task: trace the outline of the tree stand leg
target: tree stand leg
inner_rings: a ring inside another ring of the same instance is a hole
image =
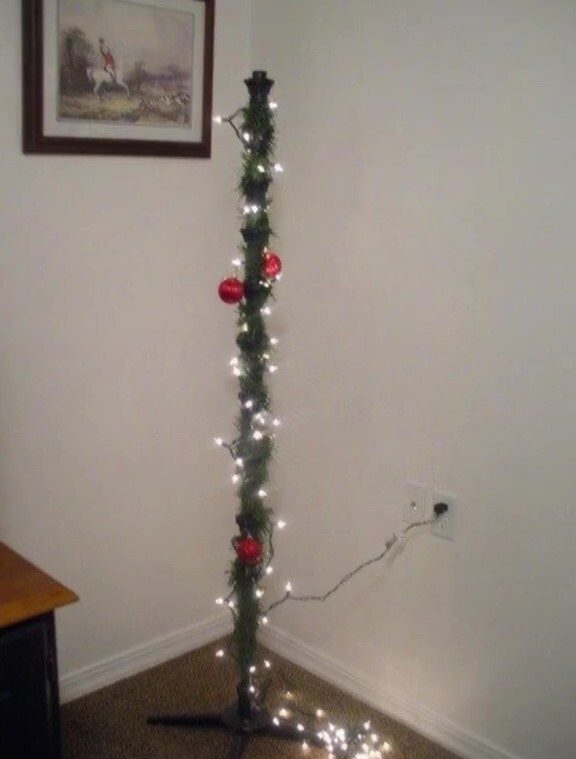
[[[254,735],[258,734],[301,743],[305,740],[310,746],[325,747],[324,743],[315,733],[305,730],[301,731],[291,724],[275,724],[269,712],[259,707],[248,690],[248,681],[242,679],[237,687],[238,699],[237,703],[221,713],[166,715],[153,716],[147,719],[148,724],[197,729],[213,728],[227,731],[233,735],[234,741],[227,759],[240,759],[248,740]]]

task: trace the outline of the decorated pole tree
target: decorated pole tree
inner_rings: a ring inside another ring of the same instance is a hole
[[[231,361],[232,369],[239,382],[237,428],[237,437],[229,443],[217,438],[217,444],[227,449],[234,460],[233,482],[237,485],[238,505],[236,517],[237,533],[232,540],[234,555],[228,574],[230,589],[229,595],[216,601],[230,607],[234,620],[233,653],[238,671],[237,702],[221,714],[167,715],[149,718],[149,723],[189,727],[212,727],[228,729],[235,737],[229,759],[239,758],[250,735],[257,732],[272,734],[277,737],[324,746],[324,740],[298,726],[283,725],[264,708],[263,699],[255,677],[258,648],[257,631],[266,618],[262,605],[261,581],[271,572],[270,563],[273,557],[273,511],[266,503],[269,468],[274,446],[274,432],[280,421],[273,417],[266,379],[278,369],[272,361],[276,340],[268,335],[265,318],[270,311],[268,304],[282,269],[281,258],[268,247],[271,235],[268,213],[270,187],[274,173],[282,170],[273,157],[275,138],[274,105],[268,98],[274,82],[262,71],[255,71],[246,83],[249,93],[249,104],[226,119],[216,119],[230,124],[243,144],[243,163],[240,184],[243,217],[241,251],[244,259],[235,259],[236,274],[220,282],[218,293],[224,303],[238,306],[236,345],[239,353]]]
[[[227,118],[215,117],[213,121],[230,124],[242,144],[242,171],[239,188],[242,197],[241,258],[234,259],[235,274],[221,281],[217,292],[224,303],[237,306],[236,354],[230,363],[239,385],[236,438],[229,442],[216,438],[217,445],[227,450],[233,459],[233,482],[237,487],[236,533],[231,540],[234,555],[228,571],[229,593],[215,600],[219,606],[228,605],[233,618],[232,654],[238,671],[237,701],[221,713],[165,715],[148,718],[151,724],[197,728],[220,728],[233,733],[234,739],[228,759],[239,759],[250,735],[263,734],[300,742],[305,750],[312,746],[327,748],[330,757],[377,759],[392,749],[388,742],[381,743],[367,721],[349,728],[338,728],[331,722],[319,723],[327,715],[321,710],[304,714],[314,720],[313,730],[300,723],[292,724],[284,707],[274,716],[264,706],[266,691],[258,672],[258,628],[268,622],[268,613],[287,602],[324,602],[363,569],[382,560],[412,529],[433,523],[448,507],[444,504],[435,504],[432,518],[411,524],[401,533],[388,538],[381,553],[355,567],[326,592],[319,595],[295,595],[290,582],[286,583],[284,595],[272,603],[265,605],[262,583],[271,572],[274,553],[274,529],[285,526],[281,520],[275,522],[272,508],[267,503],[267,486],[277,427],[281,424],[273,414],[266,379],[278,370],[273,358],[278,340],[268,334],[265,317],[270,313],[269,301],[274,296],[274,287],[282,272],[282,260],[269,246],[272,234],[268,213],[270,202],[269,191],[275,174],[284,170],[274,159],[275,135],[274,111],[277,105],[268,99],[274,82],[262,71],[255,71],[245,82],[249,92],[249,103]],[[219,650],[216,655],[222,658],[225,650]]]

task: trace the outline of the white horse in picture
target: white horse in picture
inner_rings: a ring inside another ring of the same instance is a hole
[[[88,67],[86,70],[87,75],[92,85],[93,93],[102,99],[101,88],[109,89],[118,88],[124,91],[129,98],[130,96],[130,91],[128,86],[122,78],[121,72],[117,70],[115,78],[108,70],[101,68]]]

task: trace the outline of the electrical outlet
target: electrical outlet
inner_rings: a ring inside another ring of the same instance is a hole
[[[457,501],[454,495],[447,493],[438,491],[434,491],[432,495],[432,504],[444,503],[448,506],[448,510],[437,519],[433,524],[431,530],[432,534],[440,538],[452,541],[455,541],[456,525],[456,521]]]
[[[405,499],[403,509],[403,521],[409,524],[412,524],[426,520],[427,501],[428,487],[421,483],[408,481],[405,487]]]

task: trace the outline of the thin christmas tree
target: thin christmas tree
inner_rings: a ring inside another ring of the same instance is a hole
[[[223,280],[219,287],[220,299],[229,304],[238,304],[237,345],[240,353],[230,362],[239,382],[239,408],[236,439],[229,443],[217,438],[216,443],[228,449],[234,461],[234,481],[238,487],[239,506],[236,517],[238,533],[231,541],[236,554],[229,569],[230,593],[226,599],[217,599],[221,603],[228,603],[234,619],[234,655],[239,675],[236,703],[221,714],[169,715],[149,718],[149,723],[186,727],[213,727],[231,730],[235,738],[229,758],[237,759],[241,756],[248,738],[254,733],[266,733],[282,738],[324,746],[325,742],[316,735],[296,726],[281,724],[264,708],[262,695],[255,683],[259,625],[265,622],[261,599],[263,594],[260,584],[269,571],[273,553],[273,512],[266,504],[268,473],[274,445],[274,431],[279,422],[273,417],[266,381],[266,376],[277,371],[272,359],[276,341],[267,334],[265,317],[269,312],[268,302],[273,295],[274,283],[281,273],[282,263],[278,255],[268,249],[271,233],[268,212],[270,201],[268,194],[274,173],[282,169],[274,162],[273,153],[275,141],[274,104],[268,98],[274,82],[262,71],[256,71],[245,81],[249,92],[249,104],[224,120],[232,126],[243,145],[243,165],[239,188],[243,198],[242,252],[244,261],[235,261],[238,270],[243,266],[243,280],[235,276]]]
[[[432,518],[412,524],[401,533],[388,539],[381,553],[357,566],[322,595],[294,595],[290,582],[286,584],[284,596],[266,607],[263,603],[262,581],[271,573],[274,554],[274,529],[285,526],[281,520],[275,522],[273,510],[267,504],[267,487],[278,419],[273,415],[267,384],[267,377],[278,370],[273,357],[278,340],[268,334],[265,317],[270,313],[269,301],[274,295],[274,286],[282,272],[282,260],[269,246],[272,235],[268,212],[271,201],[269,191],[275,174],[284,170],[274,159],[276,104],[268,99],[274,82],[262,71],[255,71],[246,82],[249,93],[249,103],[227,118],[215,117],[216,122],[230,124],[243,146],[242,171],[239,187],[242,198],[241,257],[233,261],[237,273],[221,281],[218,291],[223,302],[238,306],[236,343],[239,351],[230,363],[239,384],[239,410],[236,422],[237,437],[229,443],[218,437],[215,442],[230,453],[234,463],[233,482],[237,485],[238,507],[236,515],[237,533],[231,541],[235,554],[228,571],[229,594],[216,600],[217,605],[229,605],[233,618],[233,655],[238,672],[237,701],[221,713],[151,716],[148,723],[168,726],[226,729],[235,736],[228,759],[240,759],[250,735],[263,734],[300,742],[305,749],[312,745],[327,748],[331,756],[376,759],[391,749],[388,741],[380,745],[368,722],[347,730],[330,723],[324,728],[307,729],[301,724],[291,725],[284,708],[274,717],[264,706],[265,691],[257,674],[258,646],[257,634],[260,625],[267,624],[269,612],[288,601],[324,602],[345,583],[368,566],[379,561],[414,528],[430,524],[446,510],[445,504],[436,504]],[[322,710],[318,710],[315,717],[324,717]],[[224,656],[224,650],[219,650],[216,656]]]

